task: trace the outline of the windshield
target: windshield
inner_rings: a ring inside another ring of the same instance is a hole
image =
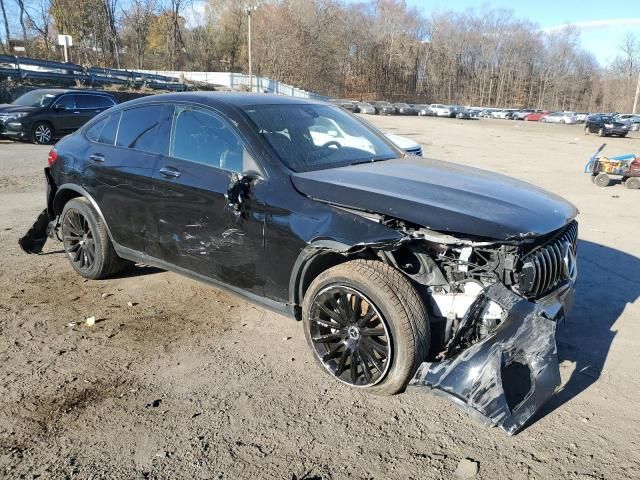
[[[24,94],[12,102],[13,105],[27,106],[34,107],[48,107],[53,101],[57,95],[49,91],[35,90]]]
[[[260,105],[244,107],[244,111],[257,127],[259,133],[271,146],[286,165],[295,172],[322,169],[396,158],[402,155],[377,133],[350,114],[336,107],[325,105],[277,104],[279,105]]]
[[[601,119],[604,122],[613,122],[614,120],[614,118],[610,116],[602,116]]]

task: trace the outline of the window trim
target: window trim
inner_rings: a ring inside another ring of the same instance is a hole
[[[74,109],[76,110],[82,110],[80,111],[89,110],[97,110],[108,109],[116,105],[115,101],[112,97],[108,95],[90,92],[74,92],[73,95],[84,96],[97,97],[104,98],[110,101],[112,105],[108,107],[99,107],[79,108]]]

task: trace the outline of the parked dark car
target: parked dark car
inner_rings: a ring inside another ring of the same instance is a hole
[[[470,110],[463,107],[464,108],[457,108],[455,111],[455,117],[458,119],[472,119],[474,118]]]
[[[54,138],[59,138],[75,131],[96,115],[113,106],[117,103],[112,95],[102,92],[86,90],[54,89],[37,89],[26,93],[15,100],[10,104],[0,106],[0,136],[15,139],[28,140],[38,144],[50,144]]]
[[[391,103],[384,101],[375,101],[370,103],[374,108],[376,114],[381,115],[391,115],[396,113],[396,109]]]
[[[354,113],[369,114],[375,114],[376,112],[375,108],[369,103],[365,102],[357,102],[354,107],[353,111]]]
[[[613,135],[624,137],[629,133],[629,125],[619,121],[615,120],[612,115],[596,114],[588,117],[585,123],[585,128],[584,132],[586,136],[592,133],[596,133],[601,137]]]
[[[424,104],[414,104],[413,107],[416,111],[418,116],[433,116],[434,114],[432,110],[430,109],[430,105]]]
[[[326,373],[345,384],[381,394],[393,394],[407,387],[440,393],[514,434],[553,393],[560,381],[555,339],[556,322],[568,314],[574,292],[577,235],[576,210],[570,203],[535,186],[494,173],[406,154],[358,117],[326,103],[288,97],[250,94],[196,92],[158,95],[120,104],[60,141],[49,154],[47,208],[20,245],[33,253],[44,245],[45,232],[60,239],[74,271],[88,279],[106,278],[134,261],[169,270],[228,289],[248,299],[303,321],[303,329],[316,361]],[[352,138],[348,146],[313,138],[316,125],[336,124]]]
[[[413,107],[406,103],[396,103],[392,105],[394,106],[396,111],[395,113],[399,115],[415,115],[418,113],[417,112]]]

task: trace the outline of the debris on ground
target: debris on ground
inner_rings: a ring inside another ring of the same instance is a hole
[[[91,326],[95,325],[96,321],[95,315],[90,317],[86,318],[85,323],[87,326]]]
[[[474,477],[478,473],[479,469],[479,462],[476,461],[470,458],[465,458],[459,461],[456,471],[454,473],[454,477],[457,479],[468,479]]]

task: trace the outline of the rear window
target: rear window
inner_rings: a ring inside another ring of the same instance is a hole
[[[166,153],[166,149],[165,145],[168,146],[168,135],[159,135],[164,106],[160,105],[149,105],[125,110],[122,115],[118,132],[116,146],[141,150],[151,153]]]
[[[87,129],[86,136],[92,141],[109,145],[113,145],[114,144],[120,118],[121,115],[119,111],[118,113],[105,117]]]

